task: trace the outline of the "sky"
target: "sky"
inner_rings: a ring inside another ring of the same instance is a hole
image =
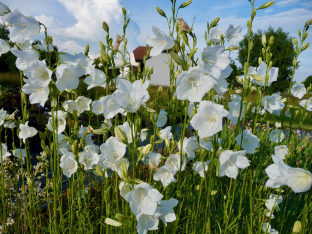
[[[166,19],[160,16],[156,10],[157,6],[164,10],[167,16],[171,16],[171,0],[165,0],[52,0],[0,0],[4,4],[8,6],[11,10],[19,9],[24,15],[33,17],[44,24],[48,27],[48,34],[53,37],[54,43],[61,50],[71,53],[75,53],[84,52],[86,43],[90,45],[90,54],[93,58],[99,56],[99,41],[105,41],[105,32],[102,28],[102,22],[106,21],[110,28],[110,36],[115,40],[116,33],[122,34],[123,21],[122,6],[126,8],[130,22],[127,28],[126,36],[128,39],[127,51],[132,52],[138,45],[145,46],[146,36],[152,36],[152,25],[153,25],[168,33],[168,27]],[[192,4],[185,8],[179,10],[178,17],[181,17],[191,26],[194,19],[194,33],[196,34],[198,42],[198,51],[202,51],[205,47],[204,34],[208,20],[210,22],[217,17],[220,17],[219,27],[227,29],[229,24],[238,25],[243,25],[242,33],[246,34],[247,30],[246,23],[249,18],[250,20],[251,5],[248,0],[220,0],[216,1],[206,0],[193,0]],[[266,30],[270,25],[275,29],[280,27],[292,37],[298,37],[297,33],[298,29],[302,30],[306,21],[312,18],[312,0],[277,0],[273,6],[267,9],[258,10],[253,25],[253,30]],[[310,75],[312,75],[312,26],[309,30],[310,34],[305,42],[310,42],[311,46],[299,56],[300,66],[296,71],[294,79],[298,82],[305,80]],[[257,8],[269,0],[256,0],[255,7]],[[231,53],[231,58],[235,60],[237,53]],[[177,7],[185,1],[177,0]],[[35,39],[43,39],[42,34]]]

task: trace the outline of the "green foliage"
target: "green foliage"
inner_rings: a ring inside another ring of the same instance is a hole
[[[18,70],[15,65],[16,58],[11,52],[7,52],[9,53],[3,54],[0,57],[0,72],[18,72]],[[7,41],[9,40],[9,31],[7,27],[3,22],[1,25],[0,23],[0,38]]]
[[[281,91],[285,91],[288,89],[291,78],[292,70],[292,63],[295,53],[295,52],[291,37],[290,37],[288,32],[283,31],[281,27],[276,30],[270,26],[266,31],[258,30],[257,33],[252,33],[251,36],[254,45],[250,54],[250,65],[255,67],[259,67],[258,58],[263,57],[262,50],[262,34],[265,34],[268,40],[272,35],[274,37],[274,41],[272,45],[270,50],[273,55],[272,60],[273,67],[278,67],[279,69],[278,77],[277,81],[272,83],[271,88],[273,92]],[[243,67],[244,64],[247,59],[247,54],[248,36],[246,35],[244,39],[240,43],[240,47],[237,59]]]
[[[240,67],[239,69],[233,60],[232,60],[230,64],[230,65],[233,70],[229,77],[227,78],[226,79],[229,84],[229,88],[238,87],[240,87],[243,86],[236,81],[236,76],[237,76],[241,75],[242,71]]]
[[[307,77],[303,83],[307,89],[312,83],[312,75],[311,75]]]

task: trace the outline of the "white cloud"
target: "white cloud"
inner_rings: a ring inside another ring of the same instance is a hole
[[[273,11],[273,9],[271,8],[266,10],[265,9],[264,13],[268,13]]]
[[[54,29],[59,27],[60,25],[61,27],[61,22],[53,17],[52,16],[48,16],[44,14],[42,14],[38,16],[33,17],[36,19],[36,20],[42,23],[49,29]]]
[[[282,7],[285,7],[296,3],[300,1],[298,0],[284,0],[279,2],[275,5]]]

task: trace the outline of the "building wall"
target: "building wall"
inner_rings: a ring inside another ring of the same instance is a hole
[[[161,53],[161,54],[154,57],[152,57],[147,60],[146,59],[146,64],[149,68],[154,67],[153,73],[151,76],[150,84],[152,85],[163,86],[170,86],[170,80],[169,75],[170,75],[169,71],[169,67],[167,63],[169,63],[167,59],[171,56],[166,53]]]

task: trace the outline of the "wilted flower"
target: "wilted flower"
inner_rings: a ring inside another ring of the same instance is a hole
[[[24,124],[20,124],[20,129],[21,131],[19,133],[19,138],[23,140],[24,144],[26,139],[34,136],[37,134],[37,130],[33,127],[29,127],[28,125],[28,121]]]
[[[246,149],[246,153],[251,154],[253,154],[259,143],[260,139],[256,136],[252,134],[252,132],[247,129],[246,128],[243,132],[243,139],[241,139],[241,137],[242,133],[241,133],[235,138],[237,142],[237,144],[241,146],[245,151]]]
[[[295,84],[297,85],[293,85],[291,89],[291,93],[292,93],[294,97],[296,97],[300,99],[306,94],[306,89],[304,85],[305,84]]]
[[[245,150],[233,152],[232,150],[226,150],[220,154],[220,158],[219,159],[221,167],[220,168],[219,176],[223,176],[226,175],[226,176],[231,178],[236,179],[236,178],[238,174],[238,168],[244,169],[250,165],[249,161],[245,156],[246,152]]]
[[[150,56],[155,56],[161,54],[163,50],[166,50],[172,48],[175,44],[174,39],[171,37],[166,36],[165,33],[158,28],[154,26],[152,26],[153,34],[154,32],[155,36],[148,37],[146,40],[146,42],[149,46],[153,47],[150,52]]]
[[[228,111],[224,109],[224,106],[217,104],[215,104],[209,101],[201,101],[197,110],[197,112],[193,117],[190,122],[194,129],[198,131],[198,133],[199,137],[203,138],[211,136],[218,132],[222,130],[222,119],[223,117],[228,115]]]

